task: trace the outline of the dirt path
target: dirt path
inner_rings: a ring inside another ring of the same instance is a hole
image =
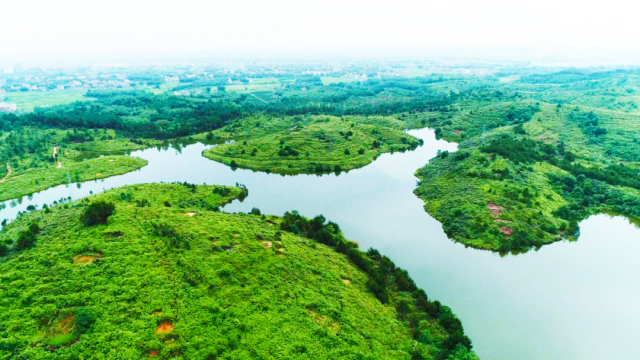
[[[58,161],[58,164],[56,168],[62,168],[63,167],[60,161]]]
[[[269,103],[268,102],[252,94],[250,95],[261,101],[265,103]]]
[[[7,162],[7,173],[1,180],[0,178],[0,183],[2,183],[6,181],[9,177],[11,174],[12,170],[9,164]]]
[[[57,147],[53,147],[53,153],[52,157],[55,159],[57,152]]]

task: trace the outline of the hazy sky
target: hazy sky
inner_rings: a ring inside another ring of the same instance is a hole
[[[312,0],[262,0],[205,1],[197,0],[113,0],[100,2],[83,0],[6,0],[0,7],[0,55],[25,54],[191,52],[215,53],[233,51],[251,52],[288,50],[293,51],[421,49],[437,47],[467,48],[512,46],[542,48],[576,47],[581,48],[619,48],[640,50],[640,21],[637,14],[640,7],[630,0],[588,1],[544,0],[528,1],[474,0],[420,1],[397,0],[389,1]]]

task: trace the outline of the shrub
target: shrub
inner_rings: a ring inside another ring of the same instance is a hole
[[[96,320],[95,314],[93,312],[90,308],[81,308],[76,311],[75,316],[75,331],[80,334],[87,332]]]
[[[16,245],[19,250],[23,250],[28,248],[34,246],[36,242],[36,235],[41,231],[37,222],[33,222],[27,230],[20,232],[17,240]]]
[[[108,219],[113,213],[115,209],[115,204],[100,200],[102,201],[97,201],[90,204],[83,215],[83,222],[85,226],[91,226],[101,224],[106,224]]]

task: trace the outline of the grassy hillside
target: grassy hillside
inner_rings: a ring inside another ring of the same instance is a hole
[[[19,198],[25,195],[32,194],[58,185],[70,183],[101,179],[133,171],[147,165],[147,161],[139,158],[126,156],[107,156],[79,162],[69,162],[64,164],[60,161],[57,166],[49,166],[45,168],[36,169],[32,169],[18,173],[13,172],[0,183],[0,201]]]
[[[146,161],[122,155],[160,143],[152,140],[133,142],[117,135],[111,130],[87,130],[83,131],[48,129],[26,127],[12,132],[0,134],[0,201],[16,198],[43,190],[61,184],[99,179],[121,174],[138,169],[146,165]]]
[[[214,358],[238,359],[265,358],[476,359],[459,321],[446,306],[428,300],[423,291],[416,288],[408,275],[374,250],[364,253],[342,237],[338,226],[319,217],[309,221],[293,211],[283,218],[253,214],[230,214],[219,212],[219,207],[248,193],[244,187],[196,186],[185,184],[127,186],[79,201],[23,215],[2,230],[1,234],[0,279],[0,359],[21,357],[30,359],[103,358],[137,359],[145,357],[197,359]]]
[[[205,157],[231,166],[284,174],[338,172],[362,167],[370,163],[382,152],[404,151],[413,149],[420,144],[419,140],[404,133],[405,122],[389,117],[368,117],[296,116],[270,119],[258,118],[249,119],[224,128],[208,135],[209,139],[234,139],[204,152]]]
[[[473,247],[498,251],[521,251],[563,239],[576,239],[579,234],[578,222],[593,214],[604,212],[614,212],[634,217],[640,215],[640,156],[640,133],[638,126],[640,119],[637,115],[593,107],[553,104],[530,100],[502,102],[465,102],[454,105],[454,111],[430,115],[430,122],[438,134],[446,139],[461,142],[458,154],[442,154],[416,173],[421,180],[415,193],[425,201],[425,209],[442,223],[447,234],[455,240]]]

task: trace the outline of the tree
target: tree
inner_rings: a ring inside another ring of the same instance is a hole
[[[106,224],[108,219],[113,213],[115,209],[115,205],[102,200],[91,203],[86,210],[83,215],[83,222],[85,226],[91,226],[101,224]]]
[[[261,215],[261,211],[257,208],[255,207],[254,206],[250,212],[250,214],[255,215]]]
[[[39,224],[36,221],[30,224],[28,229],[23,231],[19,233],[16,245],[19,250],[23,250],[31,247],[35,245],[36,241],[36,237],[40,230]]]
[[[74,316],[75,324],[75,331],[80,334],[87,332],[96,320],[96,317],[93,311],[89,308],[79,308],[75,313],[75,318]]]

